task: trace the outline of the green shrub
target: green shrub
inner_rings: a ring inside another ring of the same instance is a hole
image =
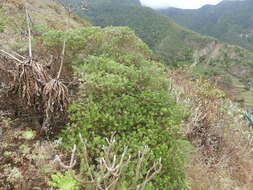
[[[113,59],[100,56],[90,56],[84,61],[79,60],[77,72],[85,82],[82,86],[81,98],[72,105],[70,109],[71,114],[70,118],[73,122],[62,134],[64,144],[66,148],[71,148],[75,143],[81,151],[82,145],[78,136],[79,132],[88,142],[88,148],[91,149],[90,156],[96,164],[96,158],[102,154],[98,148],[106,143],[105,138],[111,136],[115,131],[115,137],[119,145],[115,147],[119,152],[123,152],[123,147],[128,146],[131,154],[135,153],[142,147],[146,145],[150,147],[151,151],[150,161],[154,161],[162,158],[163,167],[161,173],[152,180],[153,189],[183,189],[187,186],[184,174],[185,161],[185,157],[187,153],[187,144],[180,132],[180,125],[182,120],[186,113],[184,109],[176,103],[175,98],[168,93],[168,81],[166,77],[165,67],[157,63],[148,62],[143,59],[139,58],[139,64],[133,63],[129,60],[127,64],[115,62]],[[134,165],[128,167],[128,178],[131,179],[134,174]],[[128,58],[124,57],[125,61]]]
[[[5,27],[4,23],[0,23],[0,33],[4,32]]]
[[[182,106],[178,105],[173,96],[168,93],[168,84],[166,67],[156,62],[146,61],[152,59],[152,53],[143,42],[136,37],[132,31],[127,28],[116,28],[110,27],[102,29],[98,27],[88,27],[70,30],[65,33],[61,31],[51,30],[45,31],[40,39],[43,45],[52,52],[56,51],[60,52],[63,40],[63,36],[66,35],[67,41],[66,53],[71,61],[76,67],[76,72],[84,82],[81,87],[80,92],[80,98],[73,103],[69,109],[71,122],[61,134],[64,146],[69,150],[76,143],[80,155],[82,147],[79,137],[79,132],[88,142],[87,146],[90,151],[90,157],[95,167],[98,163],[97,158],[101,157],[103,153],[99,148],[106,143],[105,139],[109,137],[115,132],[116,141],[120,144],[114,148],[119,154],[123,152],[124,146],[129,146],[129,153],[135,156],[140,148],[147,145],[150,149],[150,154],[149,165],[161,157],[163,168],[159,175],[155,176],[151,182],[152,189],[186,189],[186,181],[184,173],[185,163],[188,147],[180,128],[181,122],[186,113]],[[135,164],[134,162],[127,167],[127,175],[125,181],[129,181],[134,176]]]
[[[64,36],[64,34],[67,40],[66,45],[66,54],[73,56],[73,58],[77,55],[87,56],[88,55],[101,55],[103,54],[109,57],[116,59],[123,55],[127,56],[129,54],[133,53],[137,55],[145,55],[147,59],[151,57],[152,53],[144,43],[136,37],[132,31],[128,28],[124,27],[109,27],[102,29],[98,27],[88,27],[82,28],[72,29],[66,32],[61,31],[53,29],[49,29],[45,30],[45,28],[37,27],[39,31],[43,32],[42,36],[39,38],[44,46],[51,51],[54,52],[56,51],[61,52]]]
[[[80,184],[75,180],[70,172],[69,172],[62,173],[58,173],[54,175],[52,175],[52,179],[48,182],[49,185],[57,190],[80,190]]]

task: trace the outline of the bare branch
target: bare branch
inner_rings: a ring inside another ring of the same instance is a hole
[[[29,48],[29,57],[31,61],[32,59],[32,49],[31,38],[31,34],[30,23],[28,11],[26,6],[25,5],[26,20],[27,24],[28,34]]]
[[[85,161],[86,166],[87,164],[88,169],[88,173],[90,177],[92,180],[93,181],[89,183],[93,183],[95,180],[91,172],[91,169],[89,163],[88,156],[88,152],[86,144],[87,144],[83,139],[82,135],[79,133],[79,137],[83,145],[83,153]]]
[[[16,55],[18,57],[24,60],[26,59],[26,58],[16,52],[12,51],[12,53]]]
[[[76,164],[76,160],[74,160],[76,149],[76,145],[74,145],[72,150],[71,159],[69,165],[65,165],[61,160],[59,155],[56,155],[56,156],[53,162],[58,162],[62,168],[69,170],[73,168]]]
[[[137,183],[140,176],[139,177],[140,173],[141,165],[143,163],[146,153],[147,155],[148,150],[148,146],[145,146],[143,151],[141,152],[140,150],[138,153],[138,160],[136,168],[136,175],[134,181]]]
[[[74,174],[74,179],[83,184],[91,184],[93,189],[102,190],[115,190],[118,182],[123,175],[123,169],[127,167],[131,160],[131,155],[127,156],[128,149],[126,146],[122,154],[117,157],[117,153],[114,148],[115,140],[112,135],[110,139],[106,139],[108,144],[108,145],[103,147],[104,155],[99,161],[99,166],[94,168],[89,165],[86,142],[85,142],[82,137],[79,133],[79,137],[84,146],[83,150],[85,161],[87,165],[85,166],[88,170],[88,175],[86,170],[85,173],[80,173],[75,176]],[[144,190],[146,186],[152,179],[156,175],[161,171],[162,167],[161,158],[158,162],[154,162],[153,166],[143,175],[144,181],[138,185],[139,176],[141,172],[141,166],[144,161],[146,161],[145,157],[149,150],[147,146],[145,146],[141,153],[139,150],[138,156],[136,172],[136,179],[134,179],[132,189],[140,190]],[[59,156],[57,155],[54,161],[58,161],[61,167],[68,170],[74,168],[76,161],[75,163],[74,157],[76,149],[75,144],[72,151],[70,163],[69,165],[65,165],[61,160]]]
[[[1,52],[13,59],[20,63],[24,63],[23,62],[13,55],[3,50],[0,50],[0,52]]]
[[[143,183],[137,187],[137,190],[144,190],[145,188],[145,187],[150,180],[161,171],[162,168],[161,157],[159,161],[160,162],[154,163],[153,167],[149,169],[146,175],[145,179]],[[153,170],[153,174],[152,172]]]
[[[50,59],[48,63],[46,65],[47,68],[51,68],[52,65],[54,60],[53,55],[50,55]]]
[[[64,60],[65,53],[66,43],[66,39],[64,39],[62,52],[61,57],[61,61],[60,68],[58,72],[57,79],[59,79],[62,71]]]

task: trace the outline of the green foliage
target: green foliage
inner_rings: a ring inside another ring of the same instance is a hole
[[[6,25],[8,21],[8,19],[4,12],[4,10],[0,8],[0,33],[3,33],[5,31]]]
[[[5,23],[0,23],[0,33],[4,32],[5,25],[3,24]]]
[[[32,27],[32,31],[35,32],[39,33],[40,35],[44,33],[45,33],[50,30],[46,25],[40,24],[39,25],[35,25]]]
[[[109,138],[111,139],[107,139],[108,144],[98,148],[102,152],[100,157],[96,159],[99,163],[99,165],[94,164],[90,154],[90,150],[94,147],[88,148],[86,142],[82,140],[83,142],[83,152],[75,159],[80,160],[80,164],[77,166],[75,166],[75,173],[71,168],[69,171],[75,179],[79,181],[81,186],[88,190],[99,189],[121,189],[119,190],[138,189],[153,190],[154,186],[150,182],[161,170],[162,166],[161,159],[155,162],[149,162],[150,156],[150,152],[148,147],[144,147],[138,151],[138,156],[134,157],[127,152],[127,147],[124,148],[124,152],[122,153],[118,152],[117,143],[113,137]],[[129,170],[128,167],[133,168],[131,174],[129,174]],[[64,176],[60,175],[60,179]],[[131,175],[131,178],[128,177]]]
[[[49,185],[57,190],[80,190],[80,186],[78,182],[75,180],[70,172],[67,172],[63,173],[58,173],[54,175],[50,176],[52,177],[51,181],[48,182]]]
[[[120,146],[115,147],[122,152],[124,146],[128,146],[131,153],[137,152],[141,146],[149,145],[152,153],[151,161],[158,160],[161,156],[163,165],[162,172],[154,178],[153,183],[156,189],[162,189],[166,188],[177,189],[185,188],[184,163],[187,147],[183,137],[179,135],[181,122],[186,113],[184,109],[175,102],[174,97],[168,94],[168,83],[164,66],[153,62],[148,62],[143,59],[136,66],[134,63],[127,65],[117,62],[112,59],[101,56],[90,56],[80,64],[77,71],[85,82],[82,87],[83,91],[83,97],[70,107],[72,125],[68,127],[62,135],[65,146],[69,148],[76,144],[81,148],[82,146],[78,137],[79,132],[88,141],[91,157],[95,160],[101,153],[98,148],[105,143],[105,138],[110,136],[115,132],[115,137]],[[129,168],[129,180],[134,172],[134,168]]]
[[[67,38],[66,49],[67,57],[76,67],[75,71],[84,82],[81,87],[80,94],[80,98],[69,108],[70,116],[72,122],[61,135],[65,147],[69,149],[76,143],[80,154],[82,147],[79,137],[79,132],[88,142],[88,147],[93,164],[97,165],[97,158],[101,157],[103,152],[98,148],[105,144],[105,138],[110,136],[115,133],[115,137],[120,146],[115,147],[115,151],[119,153],[123,153],[123,147],[128,145],[130,154],[136,155],[139,149],[144,146],[149,146],[151,150],[149,164],[162,158],[163,167],[161,173],[153,178],[151,183],[154,189],[182,189],[186,188],[186,181],[184,173],[185,165],[185,160],[188,149],[188,145],[180,131],[181,122],[186,113],[185,109],[181,106],[177,104],[174,97],[168,93],[168,84],[166,67],[161,64],[150,61],[152,58],[152,53],[142,41],[135,37],[134,33],[129,29],[125,27],[109,27],[102,29],[98,27],[88,27],[70,30],[65,33],[61,31],[53,30],[49,30],[43,33],[41,38],[38,39],[48,50],[60,52],[64,36]],[[126,182],[130,180],[134,174],[134,163],[127,168],[127,172]]]
[[[36,136],[35,132],[31,130],[26,130],[28,131],[24,131],[22,134],[22,138],[26,140],[31,140]]]
[[[123,54],[128,57],[132,54],[145,56],[147,59],[153,56],[152,53],[146,45],[138,39],[130,29],[125,27],[109,27],[102,29],[98,27],[84,27],[86,28],[71,29],[65,33],[62,31],[51,29],[45,31],[39,39],[50,51],[60,53],[62,47],[64,36],[66,39],[66,53],[73,58],[78,58],[75,56],[82,54],[83,57],[89,55],[102,55],[100,54],[118,59],[120,54],[123,59]]]
[[[200,35],[184,29],[176,24],[171,20],[161,15],[154,10],[149,8],[143,7],[137,4],[132,4],[125,0],[121,1],[115,0],[96,0],[91,2],[91,8],[87,11],[78,13],[85,18],[88,18],[93,24],[104,27],[109,26],[127,26],[134,30],[137,36],[141,38],[161,59],[165,63],[169,65],[178,66],[175,62],[183,62],[191,65],[193,58],[193,49],[202,45],[209,38],[200,37]]]
[[[202,8],[195,10],[190,10],[176,9],[172,8],[165,10],[161,10],[161,13],[168,16],[173,19],[178,23],[186,27],[195,31],[203,34],[212,36],[226,42],[233,44],[239,45],[252,51],[253,51],[253,44],[252,46],[253,39],[252,28],[253,26],[252,21],[253,17],[252,14],[253,2],[250,0],[246,0],[242,1],[225,1],[215,6],[206,6]],[[248,37],[245,36],[248,34]]]
[[[78,13],[85,18],[88,18],[92,23],[103,27],[110,26],[127,26],[134,30],[137,35],[153,50],[161,61],[166,64],[173,67],[179,67],[183,66],[196,65],[193,69],[193,74],[197,76],[204,76],[211,77],[218,81],[218,85],[231,95],[240,99],[245,99],[246,105],[252,105],[253,99],[250,95],[251,90],[249,84],[253,84],[253,63],[252,65],[253,54],[241,48],[220,43],[214,38],[203,36],[186,29],[176,24],[167,17],[160,15],[157,11],[134,4],[126,0],[119,1],[117,0],[95,0],[90,2],[92,7],[87,11]],[[249,11],[253,4],[249,0],[237,2],[224,2],[219,5],[210,7],[208,6],[198,10],[181,10],[171,8],[162,12],[167,15],[171,10],[171,15],[180,23],[186,26],[194,21],[197,27],[191,28],[197,31],[203,29],[205,34],[209,34],[223,40],[231,42],[232,38],[237,45],[238,37],[240,41],[240,33],[253,35],[251,31],[252,25],[250,17],[251,11]],[[119,47],[118,43],[116,48],[111,42],[105,51],[109,56],[112,51],[116,58],[118,53],[115,49]],[[237,28],[242,24],[247,23],[246,31],[242,31]],[[217,30],[219,32],[214,35],[210,33]],[[227,35],[227,29],[230,29],[229,38]],[[252,46],[250,38],[247,44]],[[80,4],[80,0],[74,1]],[[232,15],[236,13],[236,18]],[[101,53],[96,54],[92,53],[92,55],[97,55]],[[230,28],[231,24],[234,27]],[[239,9],[236,8],[238,4]],[[228,17],[225,19],[222,17]],[[106,36],[112,38],[112,36]]]

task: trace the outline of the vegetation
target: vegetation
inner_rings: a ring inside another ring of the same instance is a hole
[[[0,9],[0,33],[3,33],[5,29],[5,27],[8,21],[7,17],[4,13],[4,11],[1,7]]]
[[[99,149],[106,141],[106,137],[111,136],[115,132],[115,138],[122,147],[115,147],[115,151],[123,152],[123,147],[128,145],[131,155],[138,151],[142,146],[149,146],[151,151],[150,163],[161,158],[163,166],[161,172],[152,180],[153,188],[158,189],[164,189],[165,187],[176,188],[182,188],[186,185],[184,177],[184,162],[187,151],[187,147],[183,137],[179,135],[181,122],[185,114],[185,110],[180,106],[176,104],[173,97],[168,92],[168,80],[166,80],[166,68],[162,65],[158,63],[148,61],[144,55],[150,53],[146,46],[134,36],[134,34],[127,28],[110,28],[101,29],[95,27],[72,30],[67,33],[67,48],[68,52],[81,55],[77,51],[91,52],[86,58],[76,57],[76,72],[81,79],[86,82],[81,85],[80,98],[70,108],[70,118],[73,123],[62,134],[64,146],[71,148],[75,143],[80,151],[83,145],[79,138],[80,133],[87,142],[91,159],[95,162],[96,158],[101,156]],[[53,46],[57,47],[60,42],[61,37],[50,37],[60,32],[54,31],[49,31],[41,36],[45,41],[45,45]],[[133,177],[135,167],[131,165],[127,168],[129,173],[124,180],[126,184]],[[129,48],[133,46],[138,49],[133,52],[126,52],[124,47]],[[91,49],[87,48],[88,40],[92,40]],[[173,160],[172,164],[165,164]],[[107,38],[108,34],[113,38]]]
[[[160,12],[165,15],[168,16],[179,24],[199,33],[212,36],[222,41],[241,46],[250,50],[253,51],[253,44],[252,46],[253,38],[252,28],[253,26],[252,21],[253,17],[252,16],[253,2],[250,0],[245,0],[243,1],[223,1],[219,4],[214,6],[205,6],[197,10],[185,10],[173,8],[162,10]]]
[[[104,27],[112,25],[115,26],[127,26],[134,30],[137,36],[138,36],[155,52],[157,57],[164,63],[173,68],[177,68],[182,66],[187,67],[191,65],[190,69],[192,70],[194,76],[205,76],[211,78],[218,83],[218,85],[233,97],[235,101],[239,101],[248,106],[252,106],[253,99],[248,96],[252,88],[252,62],[253,54],[241,48],[221,43],[217,40],[210,37],[202,36],[201,35],[185,29],[182,27],[176,24],[171,20],[160,15],[154,10],[124,1],[109,1],[98,0],[91,2],[90,9],[86,12],[77,12],[82,16],[89,19],[94,24]],[[202,26],[205,24],[199,24]]]
[[[37,0],[33,2],[26,8],[40,10],[38,15],[37,11],[30,15],[33,22],[32,33],[33,39],[27,48],[26,35],[21,32],[28,24],[20,22],[12,22],[24,17],[24,11],[22,7],[17,8],[13,1],[8,0],[3,3],[8,21],[2,35],[7,38],[0,39],[2,43],[0,61],[0,143],[1,149],[0,164],[0,187],[5,190],[14,189],[53,189],[58,190],[109,189],[130,189],[143,190],[166,189],[178,190],[195,189],[215,189],[226,190],[231,188],[252,190],[252,133],[247,127],[241,115],[245,111],[230,101],[224,92],[203,78],[203,76],[229,78],[225,84],[244,84],[243,75],[251,76],[251,53],[239,48],[218,43],[216,40],[198,35],[184,30],[176,38],[184,34],[188,38],[183,38],[190,46],[185,46],[183,42],[170,47],[173,54],[183,49],[184,53],[173,59],[181,61],[170,64],[186,67],[184,69],[170,70],[166,65],[159,63],[153,52],[128,27],[93,27],[85,22],[81,22],[70,15],[68,24],[70,28],[66,29],[64,19],[69,15],[55,3]],[[35,110],[25,109],[19,103],[24,99],[33,106],[46,106],[41,101],[41,91],[47,108],[45,114],[69,111],[65,114],[47,121],[52,127],[47,134],[41,133],[41,122]],[[165,36],[164,40],[159,43],[160,50],[166,47],[166,42],[177,42]],[[64,106],[69,102],[61,96],[68,90],[70,97],[70,107]],[[40,81],[42,72],[48,74],[49,79]],[[174,24],[170,29],[175,32],[182,28]],[[11,15],[14,10],[19,10],[18,17]],[[37,83],[43,88],[32,90]],[[17,78],[12,78],[10,73],[18,73]],[[18,93],[5,93],[14,88]],[[28,100],[27,91],[33,95]],[[39,15],[46,12],[45,18]],[[132,2],[130,6],[138,6]]]
[[[83,18],[87,18],[89,20],[95,25],[104,27],[109,26],[127,26],[131,28],[136,34],[139,37],[150,47],[165,64],[172,66],[177,66],[177,62],[184,62],[189,65],[193,59],[193,48],[199,48],[207,42],[212,40],[208,39],[210,38],[201,37],[197,34],[190,31],[186,30],[173,22],[173,21],[161,15],[155,11],[149,8],[141,7],[140,5],[131,3],[125,0],[123,1],[109,0],[97,0],[90,2],[90,9],[85,12],[78,12]],[[198,43],[196,39],[201,39]],[[166,43],[164,42],[166,38]]]
[[[92,160],[89,156],[89,150],[87,147],[87,143],[83,140],[81,135],[79,135],[81,140],[83,144],[83,150],[81,155],[77,158],[75,158],[76,145],[73,147],[70,164],[71,165],[67,166],[63,163],[59,157],[57,157],[57,160],[64,170],[69,170],[63,174],[62,173],[58,173],[52,176],[52,180],[48,182],[50,185],[55,187],[58,189],[64,189],[63,183],[70,188],[83,189],[81,188],[90,189],[95,189],[99,188],[104,189],[134,189],[138,190],[149,189],[155,189],[150,182],[162,169],[161,159],[150,166],[148,165],[150,156],[149,148],[147,146],[142,149],[138,151],[137,157],[134,157],[128,154],[128,148],[125,146],[124,151],[121,156],[115,148],[117,143],[113,136],[109,139],[106,139],[108,146],[103,146],[102,157],[96,160],[100,163],[97,166],[92,163]],[[133,177],[129,179],[129,171],[125,168],[135,165],[134,172],[132,175]],[[75,159],[79,159],[81,164],[78,170],[78,174],[76,169],[74,170],[71,168],[75,167],[76,161]],[[62,181],[65,177],[66,181]]]
[[[77,190],[81,189],[79,188],[80,186],[77,181],[73,178],[71,174],[67,172],[63,173],[65,174],[58,173],[54,175],[52,175],[52,179],[49,183],[50,186],[53,187],[58,190]]]
[[[225,93],[209,82],[208,80],[201,78],[194,80],[189,80],[190,73],[184,69],[179,69],[171,73],[171,78],[174,85],[172,92],[174,91],[177,95],[177,102],[183,102],[190,106],[190,115],[185,126],[185,131],[189,141],[196,149],[197,153],[194,153],[194,156],[186,173],[191,180],[191,188],[195,190],[208,189],[216,189],[225,190],[231,187],[234,189],[251,189],[252,181],[251,175],[252,169],[248,169],[249,160],[251,160],[252,151],[245,151],[249,142],[248,139],[252,138],[251,134],[251,130],[247,131],[242,117],[243,110],[235,104],[227,97]]]

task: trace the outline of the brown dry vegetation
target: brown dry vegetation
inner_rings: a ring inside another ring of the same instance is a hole
[[[186,172],[188,177],[191,182],[191,190],[249,190],[253,189],[253,168],[252,170],[253,157],[251,148],[252,144],[252,138],[245,123],[241,117],[240,109],[236,106],[227,98],[225,94],[209,82],[203,79],[197,79],[193,80],[190,74],[184,70],[180,69],[170,73],[172,84],[171,91],[175,94],[179,103],[183,102],[189,109],[190,115],[186,118],[184,132],[193,146],[192,157]],[[41,127],[37,120],[32,118],[40,114],[35,112],[32,116],[24,110],[23,105],[17,97],[4,93],[0,93],[0,146],[0,154],[4,154],[0,158],[0,190],[6,190],[19,189],[23,190],[34,189],[47,189],[47,182],[49,178],[49,173],[57,169],[55,165],[52,161],[57,153],[55,145],[44,140],[42,140],[37,132]],[[0,3],[9,19],[5,32],[0,33],[0,42],[5,49],[12,49],[25,56],[27,49],[23,47],[27,40],[27,35],[24,31],[24,23],[16,21],[24,19],[24,14],[21,1],[17,0],[6,0]],[[44,24],[57,29],[65,29],[67,13],[61,8],[51,1],[30,0],[28,9],[31,10],[32,24]],[[6,68],[12,71],[15,67],[14,62],[2,56],[0,60],[1,65],[0,70],[0,82],[4,83],[13,79],[11,74],[1,72]],[[49,61],[50,56],[47,49],[41,45],[35,47],[35,53],[36,59],[40,60],[42,65],[46,65]],[[56,59],[54,67],[58,68],[60,63],[58,59],[60,55],[60,49],[55,52]],[[79,21],[70,19],[71,27],[80,26]],[[70,81],[72,76],[70,72],[63,72],[63,77]],[[31,139],[24,137],[28,130],[35,135]],[[10,120],[9,117],[13,119],[18,117],[25,118],[29,118],[30,121],[16,120]]]
[[[190,106],[190,115],[186,121],[185,128],[185,132],[194,149],[192,153],[192,159],[189,167],[187,170],[187,174],[192,184],[191,187],[192,190],[229,190],[242,189],[249,190],[253,188],[253,172],[252,165],[253,161],[252,146],[252,137],[248,132],[248,128],[241,117],[242,115],[239,108],[226,98],[225,94],[205,79],[198,79],[192,80],[190,74],[184,70],[179,69],[171,74],[171,77],[173,86],[172,90],[177,94],[178,102],[183,102]]]
[[[5,87],[0,91],[1,101],[0,109],[12,112],[13,118],[27,115],[30,118],[37,118],[41,122],[43,115],[40,110],[42,105],[39,103],[41,98],[38,99],[38,94],[43,94],[43,88],[42,86],[47,84],[47,89],[55,90],[55,87],[64,85],[57,85],[50,89],[49,82],[52,78],[56,77],[56,73],[60,66],[61,51],[56,52],[52,60],[50,53],[38,44],[33,48],[34,52],[33,61],[30,65],[30,61],[25,59],[28,51],[27,38],[28,38],[24,10],[24,4],[29,11],[31,22],[31,27],[38,25],[43,25],[59,29],[66,29],[68,20],[68,27],[74,27],[88,25],[84,21],[81,23],[71,18],[67,19],[68,15],[64,9],[54,2],[49,0],[24,1],[6,0],[1,3],[1,11],[6,21],[4,31],[0,33],[0,37],[1,49],[5,49],[10,53],[19,58],[24,63],[17,62],[1,53],[0,60],[1,64],[0,71],[1,69],[0,80],[1,84],[5,84]],[[71,66],[67,62],[63,69],[62,77],[60,78],[66,79],[66,82],[71,81],[72,77]],[[54,104],[53,99],[48,99],[50,104]],[[47,104],[46,107],[47,111],[46,115],[48,115],[49,109]],[[45,95],[50,94],[50,92],[44,90]],[[36,32],[32,32],[32,36],[37,36]],[[22,57],[18,56],[14,51],[22,55]],[[52,64],[48,67],[50,61]],[[62,84],[62,82],[58,82],[57,84]],[[17,97],[24,97],[20,99]]]
[[[53,161],[55,154],[55,146],[48,141],[41,139],[39,132],[41,129],[41,120],[44,114],[39,111],[43,106],[38,99],[38,93],[42,95],[43,91],[40,82],[50,82],[51,76],[55,77],[56,70],[59,70],[60,62],[60,53],[54,57],[52,69],[47,68],[51,56],[46,50],[40,49],[40,46],[34,46],[34,57],[33,62],[29,59],[22,59],[28,57],[28,37],[25,18],[25,14],[23,1],[17,0],[4,0],[0,2],[0,10],[6,20],[4,31],[0,33],[0,48],[5,50],[16,56],[24,62],[20,63],[1,54],[0,58],[0,137],[0,190],[16,190],[45,189],[48,187],[47,182],[49,179],[51,171],[55,169]],[[66,20],[67,14],[65,10],[52,1],[48,0],[27,1],[27,9],[29,10],[32,27],[38,25],[44,24],[51,27],[59,29],[66,29]],[[63,69],[64,71],[61,77],[63,79],[67,78],[67,81],[71,80],[72,74],[67,64]],[[74,27],[88,25],[85,21],[80,22],[71,18],[69,18],[70,27]],[[52,92],[47,89],[43,90],[46,95]],[[26,138],[26,134],[33,134],[33,137]],[[54,103],[54,99],[50,99],[50,103]],[[52,86],[52,91],[58,87]],[[56,116],[53,123],[58,121]],[[32,32],[33,37],[38,34]],[[18,52],[22,57],[13,52]],[[63,84],[60,81],[56,84]],[[39,77],[43,81],[38,81]],[[51,112],[56,110],[51,108]],[[47,104],[46,108],[50,109]],[[46,87],[50,87],[49,83]]]

